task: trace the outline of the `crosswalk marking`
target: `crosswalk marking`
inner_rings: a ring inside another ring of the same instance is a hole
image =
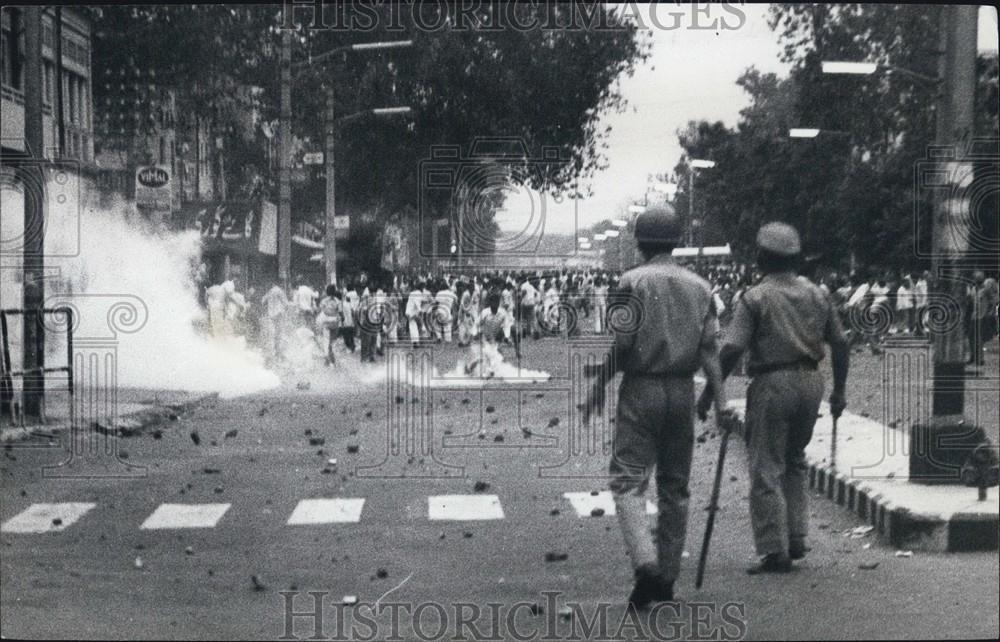
[[[362,510],[365,502],[364,498],[318,498],[300,500],[288,520],[287,525],[303,525],[337,523],[356,523],[360,521]]]
[[[2,533],[41,533],[62,531],[95,507],[94,503],[68,502],[64,503],[36,503],[2,524]],[[498,495],[476,494],[427,496],[427,519],[434,521],[466,521],[501,520],[507,518]],[[202,528],[214,528],[232,506],[227,503],[181,504],[164,503],[158,506],[139,527],[144,530]],[[366,498],[310,498],[299,500],[286,521],[287,525],[351,524],[360,522]],[[564,492],[563,497],[569,501],[578,517],[590,517],[596,509],[611,517],[616,514],[612,493],[608,491],[594,492]],[[655,515],[658,509],[653,501],[646,500],[647,514]]]
[[[591,517],[593,509],[602,509],[605,515],[615,515],[616,513],[613,497],[611,491],[600,491],[595,495],[588,492],[568,492],[563,494],[563,497],[570,501],[572,506],[579,517]],[[657,514],[658,510],[655,504],[652,501],[646,500],[646,511],[648,515]]]
[[[225,503],[223,504],[161,504],[143,523],[140,528],[146,530],[160,529],[213,528],[232,505]]]
[[[68,502],[70,503],[39,503],[33,504],[23,511],[0,525],[0,531],[7,533],[40,533],[61,531],[75,522],[96,506],[92,503]]]
[[[441,495],[428,497],[428,519],[433,520],[468,521],[504,519],[504,513],[497,495]]]

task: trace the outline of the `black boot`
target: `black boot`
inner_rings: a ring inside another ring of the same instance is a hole
[[[641,610],[646,608],[653,602],[664,602],[673,601],[673,582],[664,581],[656,566],[651,564],[645,564],[635,570],[635,585],[628,599],[628,606]]]
[[[749,575],[755,575],[765,573],[787,573],[792,571],[792,566],[790,556],[784,553],[767,554],[758,564],[746,570]]]
[[[805,558],[807,553],[812,550],[803,543],[805,542],[790,542],[788,557],[792,560],[800,560]]]

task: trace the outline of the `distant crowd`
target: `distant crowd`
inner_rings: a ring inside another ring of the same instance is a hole
[[[260,348],[271,363],[288,360],[290,354],[315,348],[328,365],[335,363],[337,352],[358,353],[362,362],[374,362],[388,343],[434,341],[466,346],[474,341],[513,346],[519,356],[523,338],[608,333],[608,305],[617,289],[620,274],[609,270],[587,270],[543,271],[479,271],[459,274],[405,273],[373,278],[364,272],[344,279],[341,285],[329,284],[320,292],[300,276],[287,293],[277,282],[258,299],[252,290],[246,295],[236,291],[232,281],[214,285],[203,291],[212,335],[242,335]],[[936,313],[930,272],[920,274],[881,272],[870,275],[827,273],[809,275],[830,297],[854,343],[867,345],[876,354],[887,336],[895,334],[926,335]],[[970,361],[982,362],[983,346],[997,335],[997,307],[1000,300],[996,279],[977,271],[965,302]],[[751,265],[733,262],[703,263],[692,261],[684,265],[710,282],[721,325],[726,324],[742,295],[760,276]]]

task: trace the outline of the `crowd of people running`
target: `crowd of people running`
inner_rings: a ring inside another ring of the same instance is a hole
[[[416,272],[370,277],[366,272],[343,280],[341,286],[329,284],[320,293],[300,276],[289,293],[276,282],[257,302],[252,290],[247,297],[236,291],[231,280],[208,288],[205,295],[211,333],[243,334],[260,348],[271,363],[284,361],[294,342],[319,347],[328,365],[335,363],[338,342],[349,355],[359,351],[361,362],[374,362],[388,344],[429,340],[466,346],[476,340],[512,346],[520,357],[521,339],[608,333],[608,310],[617,290],[619,273],[607,270],[585,269],[542,271],[479,271],[460,274]],[[931,273],[895,273],[879,270],[848,275],[805,269],[809,277],[828,293],[854,343],[878,354],[887,336],[895,334],[926,336],[933,301]],[[977,271],[965,302],[970,361],[982,363],[984,345],[997,335],[998,282]],[[691,261],[685,265],[712,283],[716,311],[725,326],[744,291],[760,278],[751,265],[733,262],[713,263]]]

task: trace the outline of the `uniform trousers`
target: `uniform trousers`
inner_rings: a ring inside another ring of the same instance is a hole
[[[613,457],[609,468],[612,479],[610,485],[628,552],[634,568],[647,564],[657,565],[665,581],[674,581],[678,575],[685,541],[689,499],[688,485],[694,442],[694,385],[692,375],[676,376],[626,374],[621,382],[615,427]],[[658,501],[657,542],[653,541],[649,529],[644,496],[655,464]]]
[[[811,439],[823,393],[823,376],[816,370],[790,369],[775,371],[755,376],[748,389],[745,438],[747,442],[751,480],[750,485],[750,513],[756,549],[759,555],[787,553],[790,542],[803,546],[808,530],[807,471],[805,449]]]

